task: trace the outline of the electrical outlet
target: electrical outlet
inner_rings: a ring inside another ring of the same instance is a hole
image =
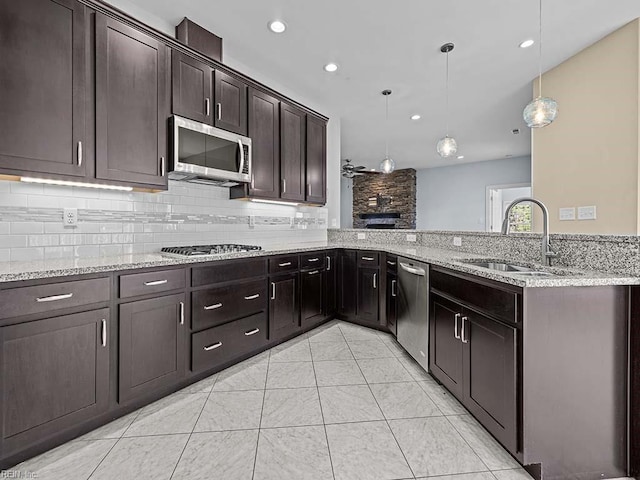
[[[406,240],[409,242],[416,242],[417,240],[417,235],[415,234],[407,234],[406,236]]]
[[[462,246],[462,241],[461,237],[454,237],[453,240],[453,245],[458,247]]]
[[[584,206],[582,207],[578,207],[578,220],[595,220],[596,218],[596,206]]]
[[[573,207],[568,207],[564,208],[559,208],[559,220],[562,221],[567,221],[574,220],[576,219],[575,214],[575,208]]]
[[[76,208],[64,208],[63,213],[63,225],[66,227],[73,227],[77,226],[78,220],[78,213]]]
[[[362,240],[366,239],[366,234],[364,233],[358,233],[357,236],[358,240]]]
[[[255,226],[255,217],[254,215],[250,215],[249,218],[249,226],[252,228],[256,227]]]

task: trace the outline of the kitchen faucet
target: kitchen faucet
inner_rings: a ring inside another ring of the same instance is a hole
[[[520,203],[527,202],[535,203],[541,208],[543,215],[543,234],[541,247],[542,261],[545,264],[550,266],[552,258],[558,255],[551,249],[549,237],[549,215],[547,207],[540,201],[536,199],[527,197],[523,197],[515,200],[507,207],[502,227],[502,235],[509,235],[510,225],[509,218],[513,207]]]

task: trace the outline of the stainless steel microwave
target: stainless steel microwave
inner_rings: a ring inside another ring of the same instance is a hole
[[[211,184],[228,187],[251,181],[251,139],[246,137],[174,115],[170,119],[172,160],[170,164],[169,179]]]

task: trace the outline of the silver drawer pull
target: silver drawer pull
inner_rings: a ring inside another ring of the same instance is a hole
[[[372,257],[362,257],[361,256],[362,260],[370,261],[374,261],[375,259]]]
[[[397,295],[397,280],[393,279],[391,285],[391,293],[392,297],[396,297]]]
[[[103,347],[106,347],[107,343],[107,326],[106,319],[102,319],[101,324],[101,343]]]
[[[151,281],[145,282],[144,283],[145,286],[156,286],[166,284],[168,283],[168,280],[164,279],[164,280]]]
[[[254,330],[248,331],[243,334],[246,336],[250,336],[254,335],[260,331],[260,329],[259,328],[255,328]]]
[[[377,287],[377,273],[374,273],[373,278],[373,288],[376,289]]]
[[[222,346],[223,345],[222,342],[217,342],[217,343],[207,346],[204,347],[205,352],[206,351],[210,351],[218,348]]]
[[[396,262],[388,261],[387,260],[387,264],[391,266],[395,266],[396,264]]]
[[[82,164],[83,160],[83,154],[82,143],[83,142],[79,141],[77,147],[77,161],[79,168]]]
[[[271,282],[272,290],[271,300],[275,300],[276,298],[276,286],[275,282]]]
[[[329,256],[326,257],[327,263],[327,271],[330,271],[331,269],[331,257]]]
[[[319,261],[319,258],[315,257],[317,258],[314,258],[308,259],[308,262],[315,262]]]
[[[461,337],[459,333],[458,325],[458,321],[461,316],[461,314],[460,313],[456,313],[454,317],[454,337],[457,339],[461,339]]]
[[[469,342],[468,338],[465,333],[466,333],[465,324],[468,319],[468,317],[464,316],[466,317],[462,317],[461,339],[462,343],[463,343],[467,344]]]
[[[209,98],[205,98],[205,115],[208,117],[210,114],[210,100]]]
[[[319,270],[316,270],[308,272],[308,275],[314,275],[319,273]]]
[[[207,306],[204,307],[204,310],[214,310],[222,307],[223,305],[222,303],[218,303],[216,304],[215,304]]]
[[[185,317],[184,302],[179,302],[180,310],[180,325],[184,325]]]
[[[260,294],[253,294],[255,295],[245,296],[244,299],[247,300],[251,300],[256,299],[260,297]]]
[[[290,262],[285,262],[283,263],[279,263],[278,266],[281,267],[291,266],[293,264]]]
[[[49,302],[62,300],[71,298],[73,295],[73,293],[68,293],[66,294],[56,295],[36,298],[36,301],[40,303],[45,302]]]

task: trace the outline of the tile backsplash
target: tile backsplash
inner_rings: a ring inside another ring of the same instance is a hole
[[[328,212],[326,208],[264,204],[240,200],[230,200],[228,188],[169,181],[169,191],[157,193],[127,192],[0,181],[0,261],[27,261],[57,258],[92,257],[157,252],[164,246],[191,245],[213,243],[235,243],[254,244],[266,247],[287,243],[312,243],[326,241]],[[63,208],[76,208],[78,212],[78,224],[74,227],[63,226]]]

